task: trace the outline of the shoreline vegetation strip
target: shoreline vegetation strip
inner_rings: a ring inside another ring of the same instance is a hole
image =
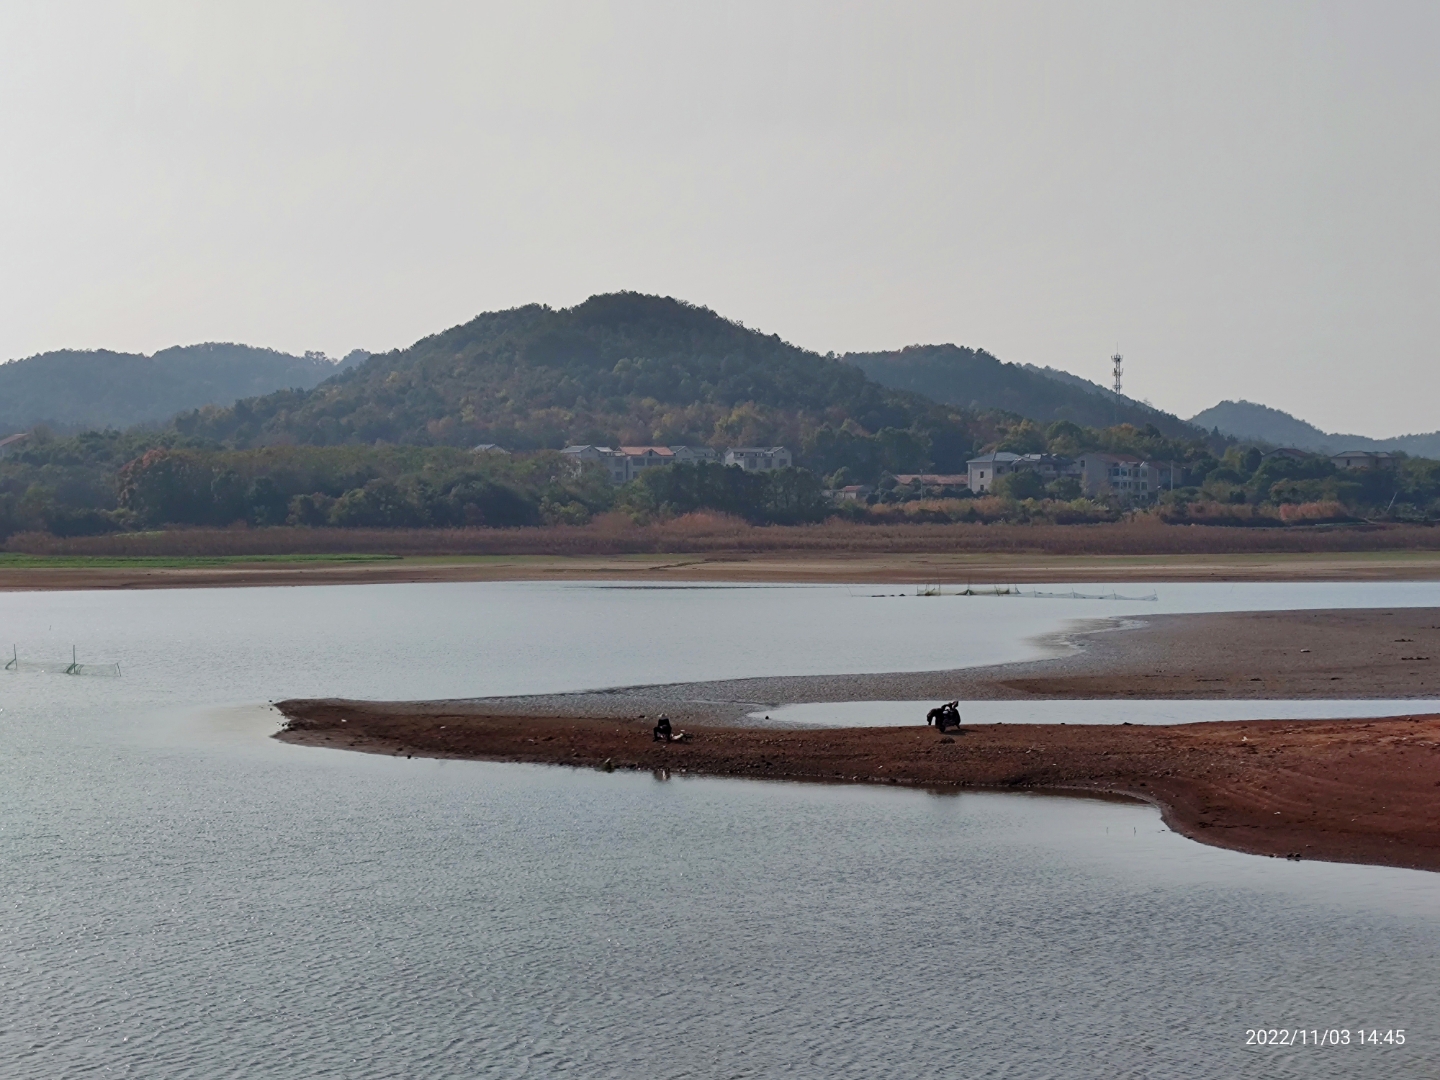
[[[881,584],[900,585],[913,592],[936,586],[1207,581],[1415,581],[1440,579],[1440,552],[1409,551],[1147,555],[1075,555],[949,552],[856,552],[742,551],[656,554],[485,554],[451,555],[378,553],[179,555],[102,554],[80,555],[0,553],[0,589],[147,588],[407,582],[506,581],[625,578],[662,581]]]

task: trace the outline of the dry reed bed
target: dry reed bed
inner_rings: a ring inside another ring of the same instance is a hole
[[[379,554],[422,556],[501,555],[565,555],[586,556],[779,552],[851,554],[900,553],[1098,555],[1216,555],[1220,554],[1440,550],[1440,529],[1416,525],[1359,525],[1301,528],[1227,528],[1168,525],[1151,520],[1085,525],[917,524],[867,525],[833,521],[817,525],[756,527],[719,515],[697,514],[662,523],[638,525],[603,519],[589,525],[501,529],[395,529],[269,528],[187,529],[63,539],[40,533],[16,534],[4,547],[10,552],[38,555],[108,557],[172,557]]]

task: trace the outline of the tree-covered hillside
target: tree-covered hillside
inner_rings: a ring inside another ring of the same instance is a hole
[[[1029,472],[1006,478],[981,498],[924,474],[963,472],[966,457],[986,449],[1070,457],[1098,449],[1176,465],[1181,479],[1161,496],[1158,515],[1189,523],[1262,524],[1331,522],[1364,516],[1408,520],[1440,519],[1440,464],[1411,460],[1369,476],[1339,470],[1327,459],[1275,459],[1147,409],[1153,423],[1110,425],[1110,400],[1091,388],[949,346],[862,357],[904,383],[923,388],[929,375],[962,376],[983,408],[947,404],[869,380],[859,366],[803,349],[676,300],[622,292],[560,310],[537,305],[484,315],[404,349],[370,358],[309,389],[292,389],[183,412],[169,425],[59,435],[41,428],[0,455],[0,538],[27,531],[72,536],[183,526],[420,527],[579,525],[608,513],[655,521],[698,510],[717,511],[758,523],[813,521],[836,514],[862,521],[1098,521],[1130,511],[1119,499],[1086,497],[1073,476],[1047,483]],[[796,468],[758,476],[715,465],[658,469],[617,488],[602,469],[577,470],[554,450],[573,442],[611,444],[786,444],[796,451]],[[870,484],[863,501],[829,502],[822,489]],[[1100,416],[1089,426],[1062,417],[1083,404]],[[471,453],[477,443],[501,443],[513,456]]]
[[[123,428],[142,423],[167,421],[177,413],[209,404],[228,405],[239,399],[290,387],[308,389],[364,358],[358,351],[338,363],[316,353],[297,356],[262,348],[226,343],[208,343],[166,349],[150,355],[101,351],[60,350],[0,364],[0,435],[25,430],[41,424],[60,430]]]
[[[1349,450],[1366,450],[1398,452],[1433,458],[1440,457],[1440,432],[1377,439],[1358,435],[1327,432],[1286,412],[1251,401],[1223,401],[1191,418],[1191,423],[1241,439],[1258,441],[1277,446],[1293,447],[1320,453],[1336,454]]]
[[[1192,439],[1201,434],[1180,418],[1122,396],[1117,411],[1115,397],[1101,387],[1061,372],[1002,361],[984,351],[949,344],[906,347],[896,351],[846,354],[842,359],[864,371],[869,378],[883,385],[922,394],[937,401],[978,410],[996,409],[1018,414],[1045,424],[1065,420],[1087,427],[1104,428],[1120,422],[1142,427],[1150,424],[1169,438]]]
[[[308,392],[286,391],[238,402],[232,408],[204,408],[176,418],[179,433],[236,447],[291,443],[318,445],[370,443],[465,446],[492,441],[517,451],[556,448],[572,443],[621,444],[790,445],[816,471],[828,473],[844,466],[875,477],[881,469],[962,468],[966,458],[1000,423],[877,385],[853,367],[727,320],[707,309],[667,298],[621,293],[598,296],[567,310],[535,305],[485,315],[400,350],[378,356]]]

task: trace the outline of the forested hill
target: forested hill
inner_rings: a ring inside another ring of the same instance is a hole
[[[1258,440],[1276,445],[1310,450],[1335,452],[1337,448],[1330,446],[1334,437],[1318,428],[1283,411],[1247,401],[1228,401],[1223,401],[1191,418],[1192,423],[1215,429],[1238,438]]]
[[[517,451],[582,443],[617,444],[810,445],[844,429],[859,437],[908,431],[926,444],[895,459],[956,467],[973,447],[975,433],[957,411],[871,382],[859,369],[727,320],[707,309],[663,297],[619,293],[596,296],[568,310],[536,305],[486,314],[398,351],[380,355],[308,392],[283,392],[240,402],[230,409],[202,409],[177,419],[180,432],[242,447],[281,442],[324,445],[377,442],[462,446],[491,441]]]
[[[123,428],[146,422],[167,420],[179,412],[208,404],[229,405],[240,398],[269,393],[286,386],[309,389],[365,355],[355,354],[338,364],[316,353],[298,357],[273,350],[226,343],[210,343],[166,349],[149,355],[104,351],[61,350],[0,364],[0,436],[44,424],[63,431],[84,428]]]
[[[997,409],[1016,413],[1045,424],[1065,420],[1087,427],[1108,427],[1118,422],[1143,427],[1149,423],[1170,438],[1191,439],[1203,434],[1179,418],[1123,396],[1117,414],[1115,397],[1103,388],[1065,373],[1002,361],[984,351],[947,344],[909,347],[895,351],[847,354],[841,359],[860,368],[871,379],[886,386],[922,394],[937,401],[978,410]]]
[[[1242,439],[1255,440],[1317,452],[1334,454],[1350,450],[1400,451],[1416,456],[1431,458],[1440,457],[1440,432],[1377,439],[1353,434],[1329,433],[1286,412],[1251,402],[1223,401],[1191,418],[1191,423]]]

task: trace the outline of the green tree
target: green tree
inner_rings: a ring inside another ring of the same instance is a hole
[[[118,495],[121,508],[131,512],[141,524],[155,526],[172,523],[191,524],[211,523],[213,519],[213,469],[195,452],[155,448],[122,467],[118,475]]]
[[[1092,447],[1094,437],[1078,425],[1068,420],[1061,420],[1050,425],[1045,432],[1045,450],[1052,454],[1069,457],[1074,457]]]
[[[765,517],[771,522],[789,524],[819,521],[825,517],[828,509],[818,478],[808,470],[790,467],[769,473],[764,508]]]
[[[1023,420],[1008,431],[996,449],[1002,451],[1020,454],[1041,453],[1046,450],[1046,435],[1041,426],[1030,420]]]
[[[993,484],[991,490],[997,496],[1018,500],[1043,498],[1046,493],[1045,481],[1035,469],[1022,468],[1000,477]]]
[[[345,492],[331,508],[329,516],[331,524],[343,527],[418,527],[428,524],[422,511],[407,499],[397,484],[387,479],[376,479],[362,487]]]
[[[1083,492],[1081,482],[1077,478],[1070,476],[1061,476],[1050,482],[1045,488],[1046,494],[1051,498],[1065,501],[1069,501],[1079,498]]]

